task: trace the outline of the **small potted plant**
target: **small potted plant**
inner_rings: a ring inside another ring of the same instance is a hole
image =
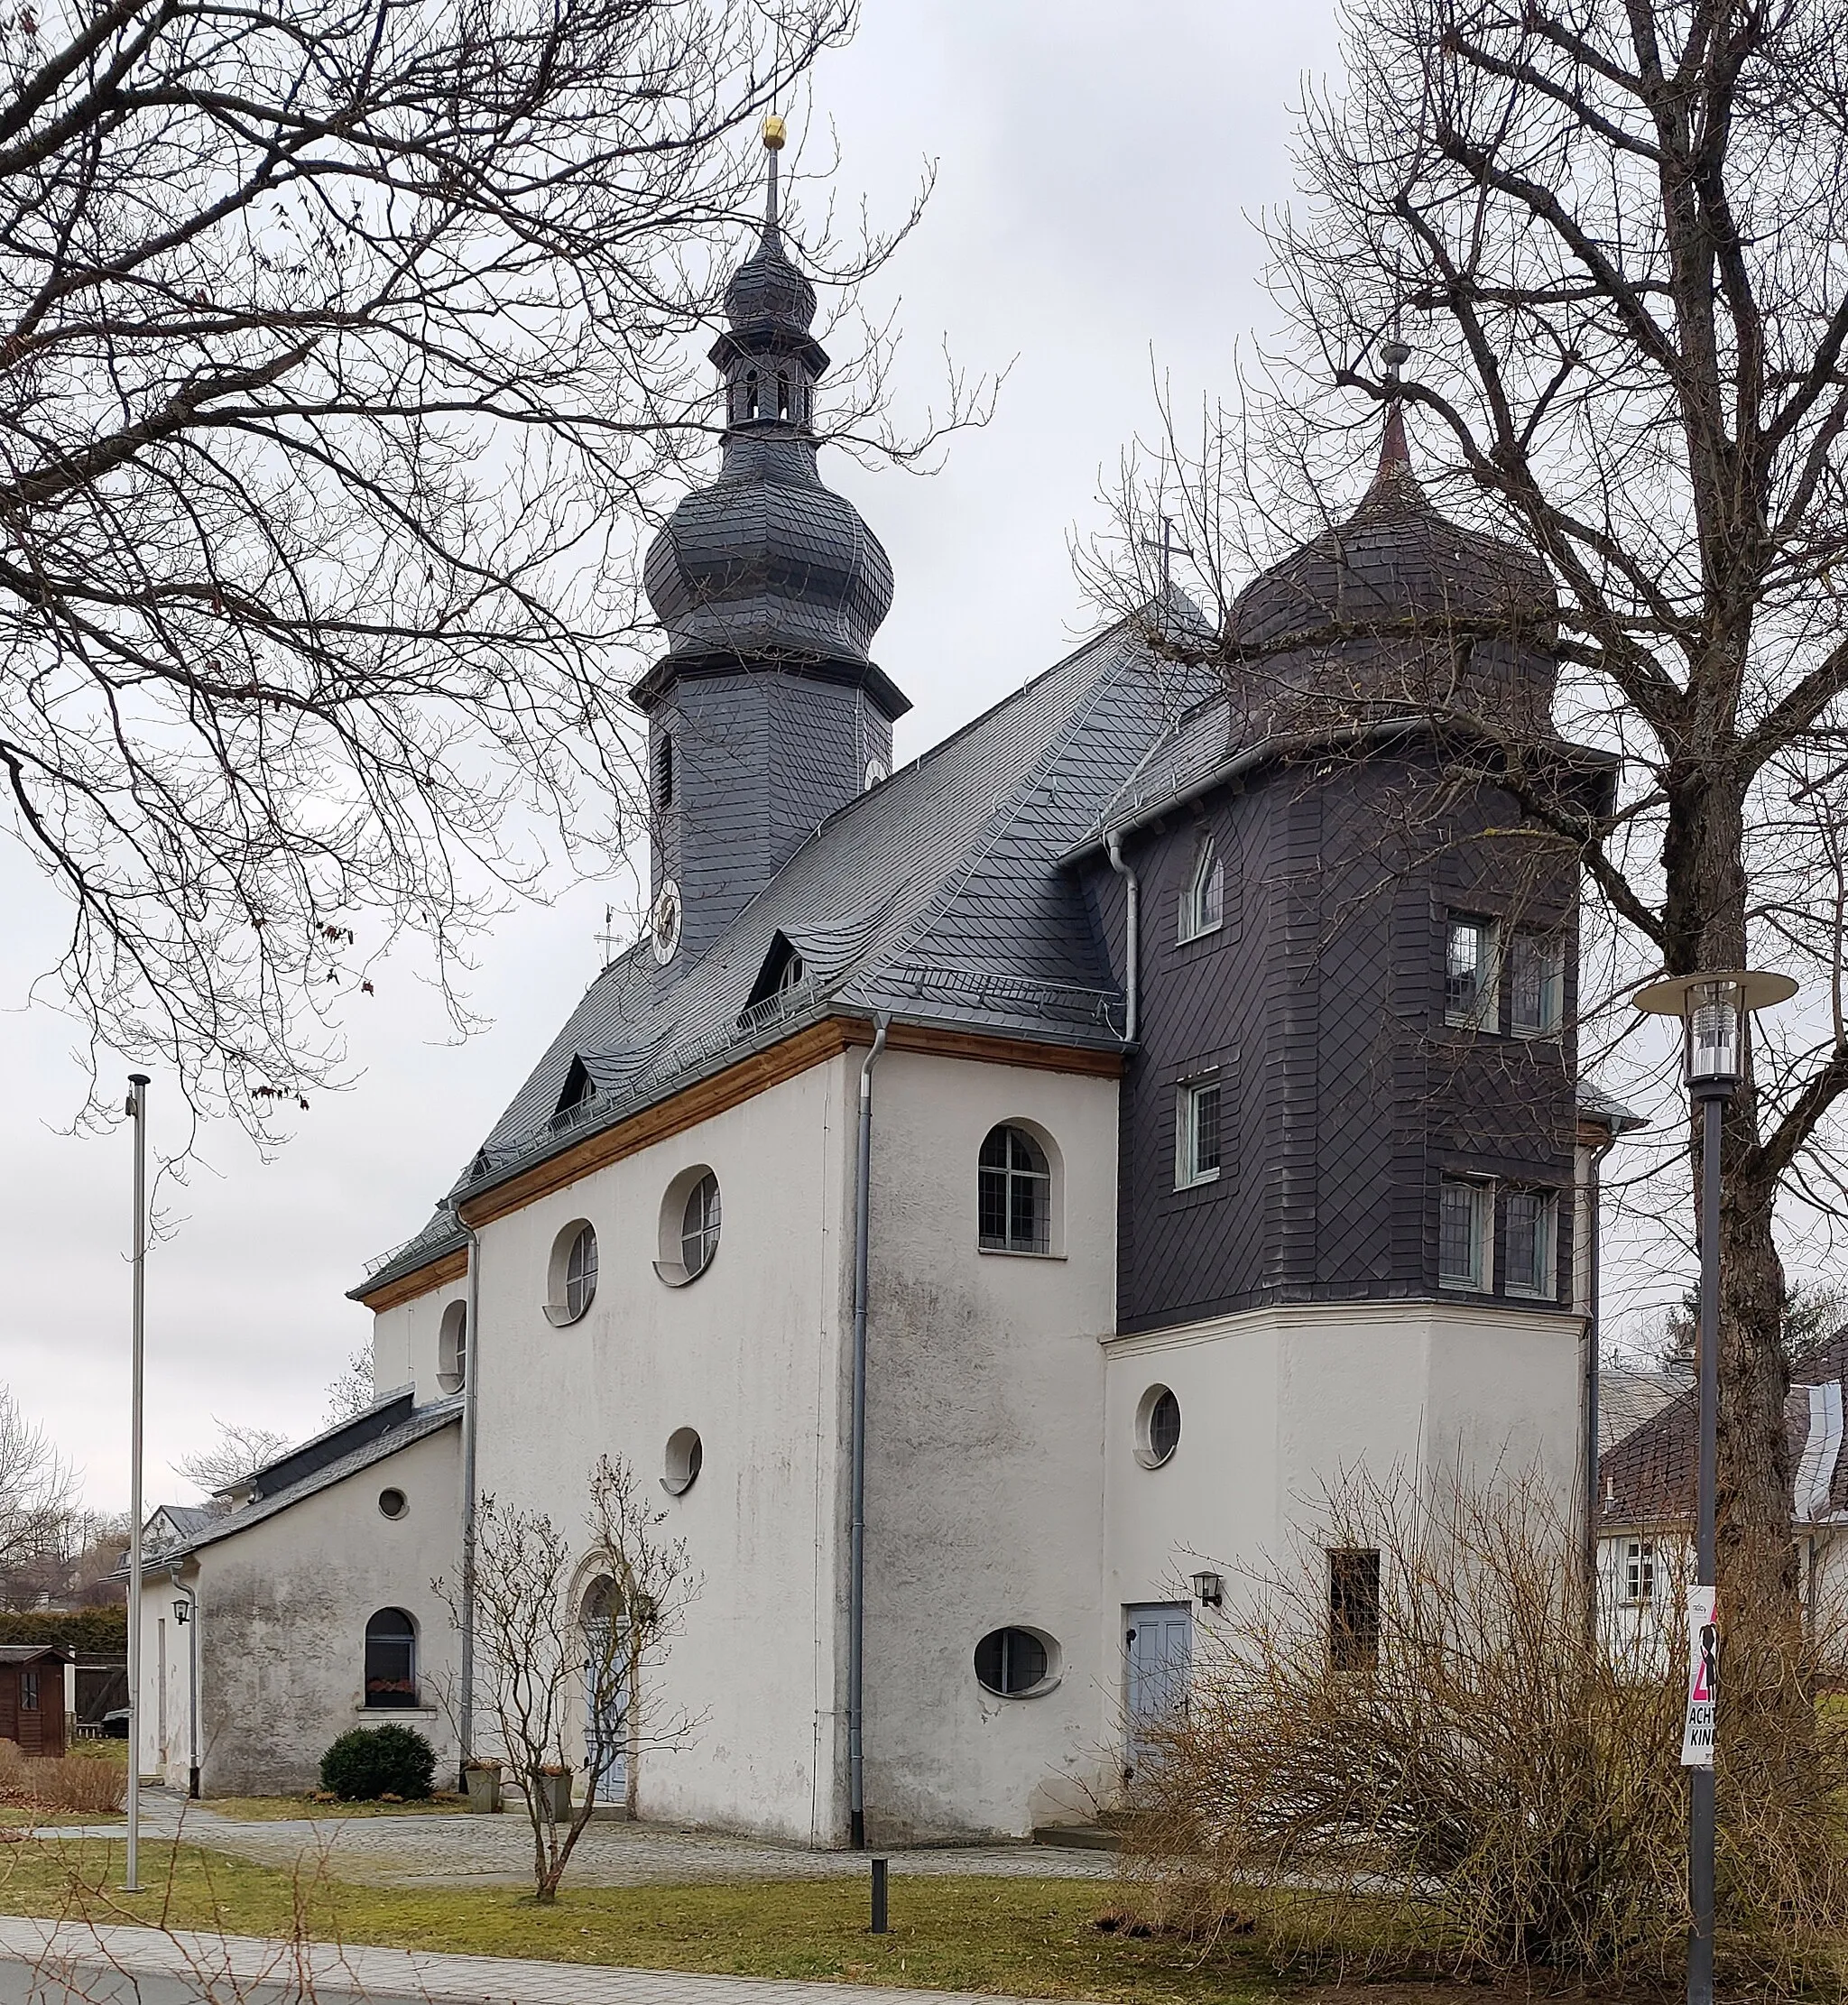
[[[472,1759],[464,1763],[465,1780],[470,1813],[477,1814],[496,1814],[502,1810],[502,1762],[493,1759]]]
[[[540,1768],[534,1779],[541,1806],[550,1822],[568,1824],[571,1816],[572,1770],[568,1764],[545,1764]]]

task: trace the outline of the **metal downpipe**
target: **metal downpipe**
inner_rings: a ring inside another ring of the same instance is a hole
[[[1120,832],[1111,831],[1106,839],[1107,856],[1113,870],[1124,880],[1126,890],[1125,993],[1124,1044],[1133,1045],[1137,1041],[1139,1028],[1140,893],[1139,877],[1123,858]]]
[[[870,1180],[873,1111],[873,1072],[886,1046],[891,1020],[888,1012],[877,1013],[873,1044],[863,1064],[860,1078],[855,1239],[847,1724],[849,1779],[850,1844],[855,1850],[864,1849],[864,1520],[868,1288],[870,1243]]]
[[[477,1387],[479,1357],[479,1241],[476,1232],[460,1219],[459,1208],[455,1214],[467,1236],[468,1247],[467,1286],[465,1311],[464,1346],[461,1546],[461,1613],[458,1678],[458,1788],[467,1789],[467,1766],[474,1755],[474,1688],[476,1630]]]

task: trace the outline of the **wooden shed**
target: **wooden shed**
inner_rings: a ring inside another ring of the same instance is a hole
[[[60,1645],[0,1644],[0,1739],[14,1742],[26,1755],[62,1756],[66,1752],[65,1668],[71,1653]]]

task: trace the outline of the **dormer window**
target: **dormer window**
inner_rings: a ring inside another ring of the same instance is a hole
[[[738,1020],[742,1025],[761,1004],[792,996],[799,990],[808,976],[802,955],[781,930],[776,934]]]
[[[565,1117],[596,1095],[596,1086],[580,1057],[574,1057],[567,1076],[555,1113],[555,1118]]]
[[[1209,835],[1201,838],[1181,902],[1178,938],[1184,942],[1219,929],[1224,922],[1224,864],[1213,837]]]

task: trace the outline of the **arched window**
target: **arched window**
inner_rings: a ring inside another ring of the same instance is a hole
[[[777,380],[777,414],[779,419],[787,420],[790,413],[790,379],[787,371],[779,371]]]
[[[467,1305],[464,1300],[449,1303],[444,1311],[439,1333],[438,1384],[444,1392],[453,1392],[464,1387],[467,1376]]]
[[[1224,864],[1212,836],[1202,837],[1181,902],[1179,937],[1184,942],[1219,929],[1224,922]]]
[[[688,1279],[698,1277],[710,1262],[719,1243],[721,1222],[720,1189],[716,1176],[709,1170],[694,1187],[687,1199],[682,1219],[680,1237],[681,1262]]]
[[[1022,1128],[1004,1124],[994,1127],[984,1141],[978,1160],[979,1246],[991,1251],[1043,1253],[1050,1251],[1051,1178],[1046,1154],[1037,1141]]]
[[[596,1294],[598,1266],[597,1241],[595,1231],[588,1222],[579,1219],[566,1225],[555,1239],[550,1260],[545,1315],[553,1325],[560,1326],[576,1322],[587,1311]]]
[[[568,1254],[566,1270],[564,1304],[568,1315],[575,1318],[585,1312],[595,1295],[597,1273],[597,1250],[595,1230],[587,1224],[576,1233]]]
[[[754,420],[758,416],[759,403],[759,378],[757,370],[753,369],[747,373],[745,380],[745,409],[744,415],[747,420]]]
[[[375,1612],[367,1622],[365,1635],[364,1676],[365,1705],[369,1708],[415,1706],[418,1703],[416,1626],[411,1615],[401,1608],[385,1608]]]

